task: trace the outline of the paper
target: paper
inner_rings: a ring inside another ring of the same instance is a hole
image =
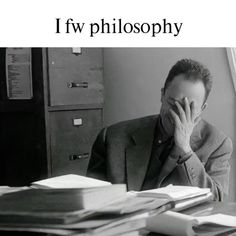
[[[153,198],[129,196],[128,194],[122,199],[116,200],[116,201],[110,204],[105,206],[102,208],[97,210],[97,212],[106,213],[115,213],[124,214],[142,210],[143,211],[157,209],[165,205],[167,209],[170,209],[171,204],[168,204],[170,200],[164,199],[157,199]]]
[[[186,235],[194,235],[193,233],[192,226],[196,224],[196,222],[192,216],[170,211],[167,211],[161,214],[147,219],[147,229],[151,231],[152,232],[156,232],[169,235],[185,236]]]
[[[109,182],[99,180],[92,178],[87,177],[73,174],[67,174],[69,175],[64,175],[50,178],[34,182],[32,184],[33,187],[44,188],[82,188],[99,187],[111,185],[111,183]]]
[[[173,210],[176,211],[180,211],[199,204],[205,202],[212,200],[213,200],[213,195],[210,191],[209,193],[203,195],[197,196],[187,199],[186,198],[182,200],[179,200],[175,202],[175,206]]]
[[[147,223],[147,229],[153,232],[163,233],[163,234],[180,236],[207,235],[207,236],[214,235],[224,232],[227,232],[233,229],[236,229],[236,217],[228,215],[222,214],[217,214],[206,216],[200,216],[198,217],[171,211],[167,211],[163,213],[153,217],[148,218]]]
[[[236,227],[236,217],[224,214],[214,214],[212,215],[206,216],[202,216],[196,217],[194,218],[198,221],[198,225],[199,224],[209,223],[216,224],[224,226],[232,227]]]
[[[168,185],[170,186],[154,189],[138,192],[138,195],[142,196],[157,197],[168,197],[174,200],[181,200],[192,197],[203,195],[210,193],[210,189],[208,188],[203,188],[188,186]]]
[[[28,189],[30,188],[25,186],[21,187],[14,187],[4,186],[0,186],[0,196],[8,193],[19,191]]]
[[[6,51],[6,77],[7,91],[7,95],[9,99],[30,99],[33,97],[32,78],[31,54],[31,49],[29,48],[7,48]]]

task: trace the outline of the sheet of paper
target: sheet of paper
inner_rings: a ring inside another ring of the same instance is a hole
[[[173,210],[176,211],[180,211],[184,209],[186,209],[195,205],[198,205],[199,204],[213,199],[213,196],[211,192],[208,193],[203,195],[202,195],[191,198],[178,201],[176,201],[175,206]]]
[[[30,188],[26,186],[18,187],[14,187],[4,186],[0,186],[0,196],[5,194],[7,193],[19,191],[28,189]]]
[[[151,231],[151,232],[155,232],[170,235],[183,236],[190,235],[194,235],[193,231],[192,226],[196,224],[197,221],[192,216],[183,214],[177,212],[169,211],[164,212],[164,213],[151,217],[147,219],[147,229]]]
[[[198,217],[171,211],[167,211],[163,213],[153,217],[147,218],[147,229],[153,232],[163,233],[169,235],[176,235],[183,236],[185,235],[190,236],[195,235],[194,231],[198,232],[197,236],[198,235],[206,235],[208,236],[215,235],[222,232],[227,232],[233,229],[235,229],[236,225],[236,217],[228,215],[222,214],[215,214],[207,216],[200,216]]]
[[[165,196],[175,200],[180,200],[191,197],[196,196],[207,194],[211,191],[210,190],[209,188],[202,188],[190,186],[189,186],[169,185],[168,186],[160,188],[142,191],[137,193],[138,195],[142,196],[165,197]]]
[[[67,174],[69,175],[64,175],[50,178],[38,181],[32,183],[32,186],[40,188],[86,188],[92,187],[107,186],[112,184],[109,182],[99,180],[92,178],[87,177],[73,174]]]
[[[203,216],[195,217],[199,224],[210,223],[216,224],[224,226],[232,227],[236,227],[236,216],[234,216],[223,214],[215,214],[207,216]]]
[[[32,78],[31,52],[31,48],[7,48],[6,51],[6,77],[7,91],[7,95],[9,99],[30,99],[33,97]]]

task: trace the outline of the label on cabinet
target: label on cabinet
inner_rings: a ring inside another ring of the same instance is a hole
[[[6,51],[6,75],[7,93],[8,99],[30,99],[33,97],[32,80],[32,73],[31,68],[32,70],[31,59],[31,49],[29,48],[7,48]]]

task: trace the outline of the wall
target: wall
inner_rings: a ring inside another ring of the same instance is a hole
[[[206,65],[210,70],[214,79],[213,90],[208,101],[208,107],[204,112],[203,117],[208,120],[226,133],[232,140],[235,144],[235,129],[234,125],[235,115],[235,93],[229,68],[226,51],[224,48],[104,48],[104,60],[105,92],[105,125],[109,125],[116,122],[152,114],[158,113],[160,108],[160,102],[161,90],[170,67],[179,59],[184,58],[191,58],[199,61]],[[236,200],[236,162],[234,157],[236,152],[232,154],[231,167],[232,165],[231,177],[230,200]]]

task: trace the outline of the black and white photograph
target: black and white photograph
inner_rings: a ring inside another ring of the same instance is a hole
[[[157,48],[88,48],[84,47],[12,48],[0,48],[0,92],[1,129],[0,214],[0,226],[1,234],[29,235],[130,235],[233,235],[236,230],[236,214],[235,195],[236,163],[234,158],[235,128],[236,48]]]
[[[68,0],[33,1],[27,0],[9,0],[1,2],[0,27],[0,216],[0,236],[211,236],[236,236],[236,99],[236,60],[235,1],[196,1],[180,0],[150,1]]]

